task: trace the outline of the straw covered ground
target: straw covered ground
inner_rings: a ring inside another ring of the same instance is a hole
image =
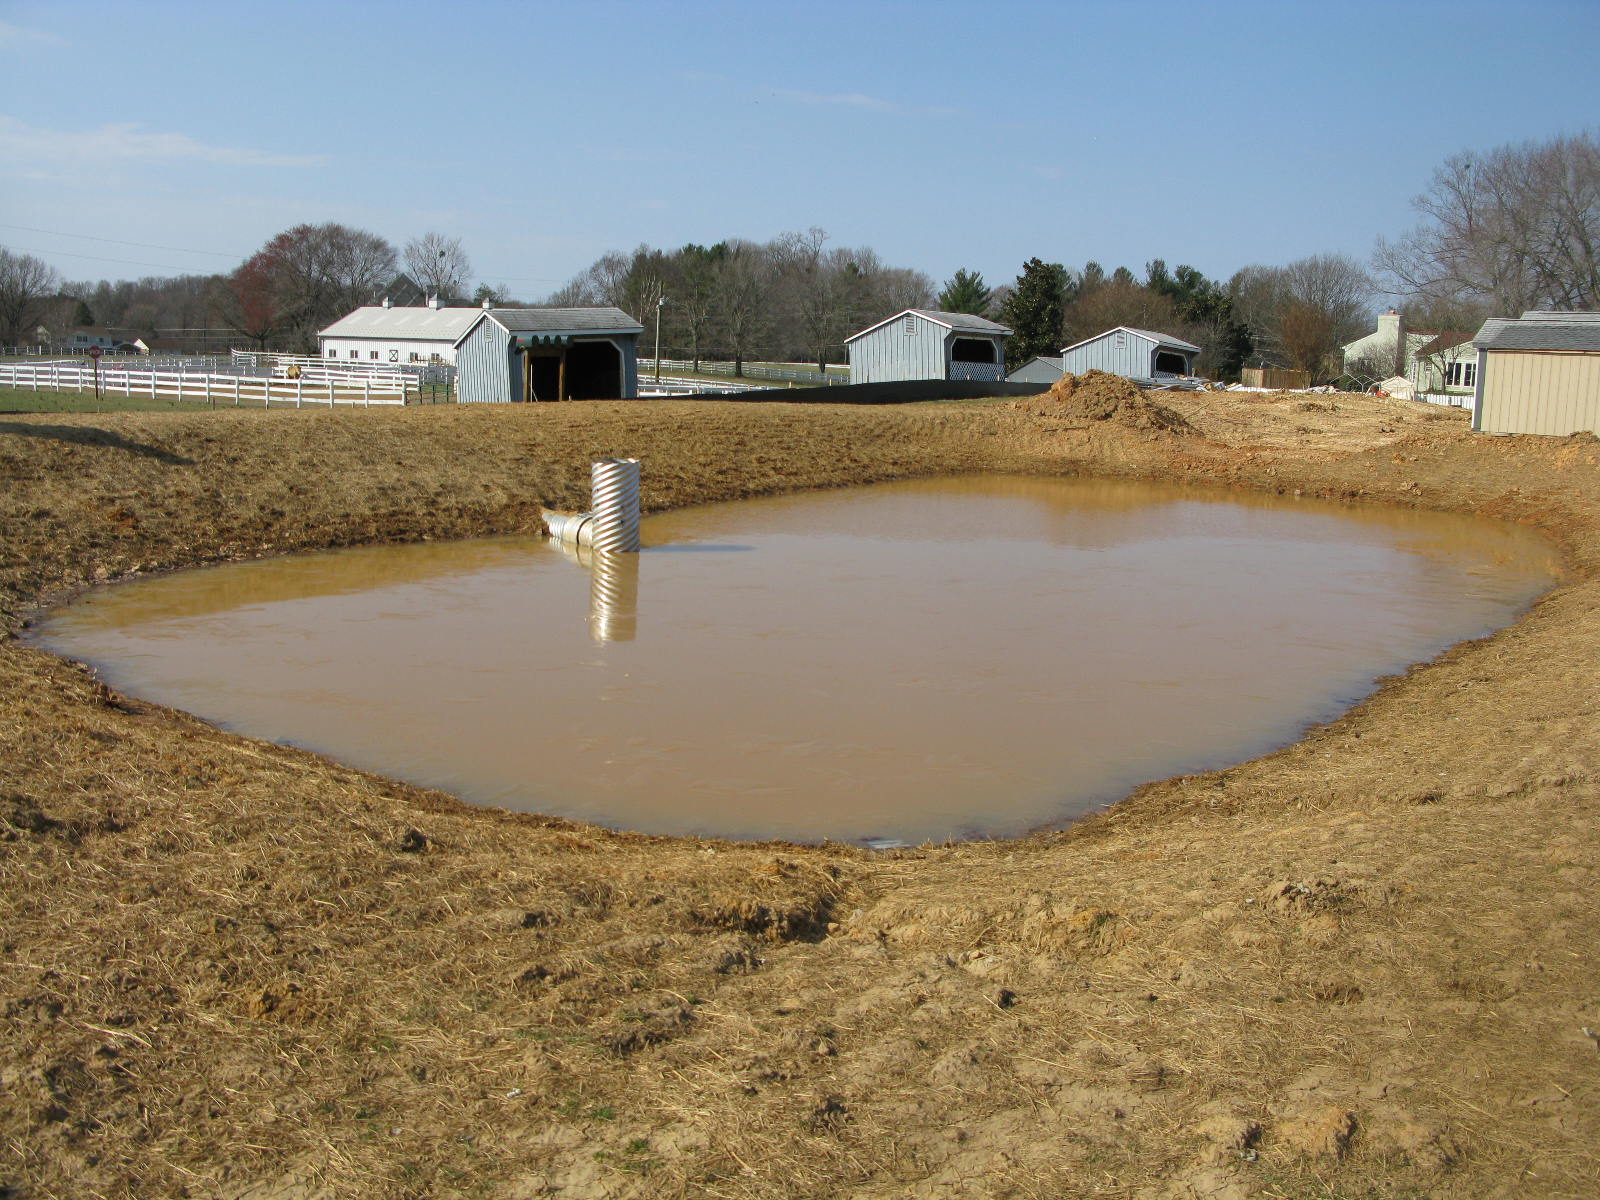
[[[1592,1197],[1600,1193],[1600,839],[1600,440],[1475,437],[1459,414],[1375,397],[1181,393],[1095,397],[1107,381],[1085,380],[1072,395],[889,408],[674,402],[390,410],[0,415],[0,1196],[310,1200],[323,1197],[894,1198]],[[35,610],[96,581],[210,561],[339,545],[533,530],[539,507],[583,508],[594,457],[640,455],[649,509],[926,474],[988,470],[1137,476],[1470,512],[1536,525],[1562,549],[1568,574],[1518,624],[1392,679],[1362,707],[1278,753],[1225,770],[1153,783],[1092,819],[1029,839],[892,852],[664,839],[478,809],[124,696],[15,637]]]

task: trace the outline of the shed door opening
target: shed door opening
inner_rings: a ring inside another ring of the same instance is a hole
[[[1183,355],[1170,352],[1157,351],[1154,361],[1154,372],[1161,374],[1185,374],[1187,370],[1187,362]]]
[[[609,342],[577,342],[568,347],[566,369],[566,399],[614,399],[623,397],[622,357],[616,346]]]
[[[996,349],[993,342],[985,339],[957,338],[952,343],[951,355],[952,361],[993,364],[997,362]]]
[[[560,398],[562,355],[560,351],[535,351],[530,349],[526,354],[524,365],[524,393],[522,399],[526,401],[554,401]]]
[[[529,348],[524,352],[522,399],[526,401],[552,401],[574,399],[614,399],[623,397],[622,357],[619,350],[609,342],[578,342],[561,349]]]

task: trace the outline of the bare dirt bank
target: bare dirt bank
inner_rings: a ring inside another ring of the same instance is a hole
[[[479,810],[111,693],[75,666],[0,640],[0,1196],[383,1197],[1592,1197],[1600,1188],[1597,778],[1600,764],[1600,441],[1472,437],[1457,415],[1373,398],[1162,394],[1189,427],[1136,428],[1068,406],[940,405],[887,410],[659,402],[476,409],[0,417],[0,629],[13,634],[34,607],[102,577],[296,548],[534,529],[539,506],[583,507],[590,460],[622,452],[645,459],[645,505],[664,507],[786,490],[964,470],[1119,473],[1477,512],[1538,525],[1564,549],[1571,575],[1516,626],[1395,679],[1358,710],[1280,753],[1220,772],[1154,783],[1095,819],[1036,839],[895,853],[670,840]]]

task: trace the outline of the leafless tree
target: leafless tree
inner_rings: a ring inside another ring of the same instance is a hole
[[[735,374],[742,376],[744,363],[765,335],[770,317],[766,301],[770,280],[770,264],[761,247],[745,242],[731,242],[728,254],[715,265],[715,309],[717,334],[735,362]]]
[[[1065,310],[1063,345],[1069,345],[1119,326],[1146,329],[1179,336],[1185,333],[1177,316],[1175,303],[1168,297],[1138,283],[1124,280],[1105,282],[1081,293]]]
[[[471,264],[459,238],[450,238],[435,232],[430,232],[406,242],[402,257],[406,272],[429,294],[445,299],[463,296],[471,274]]]
[[[1263,362],[1306,370],[1319,379],[1331,378],[1340,371],[1339,348],[1367,330],[1375,284],[1363,266],[1344,254],[1324,254],[1301,259],[1282,267],[1251,266],[1235,274],[1228,287],[1236,315],[1246,324]]]
[[[544,304],[557,307],[622,306],[631,264],[630,257],[622,252],[614,251],[605,254],[545,299]]]
[[[18,254],[0,247],[0,344],[11,346],[21,345],[31,334],[38,322],[44,305],[60,288],[60,275],[42,260],[26,254]]]
[[[909,268],[882,268],[875,274],[873,293],[875,311],[862,314],[862,327],[870,325],[877,319],[882,319],[909,308],[930,309],[935,303],[935,281],[925,272]]]
[[[275,236],[229,276],[220,278],[211,290],[211,304],[219,320],[265,347],[270,343],[285,344],[300,350],[315,350],[317,331],[359,306],[370,304],[398,270],[395,247],[377,235],[335,223],[318,225],[300,225]]]
[[[1412,201],[1424,223],[1394,241],[1380,239],[1373,261],[1394,293],[1434,301],[1487,300],[1494,312],[1508,316],[1533,308],[1584,309],[1600,307],[1600,139],[1589,132],[1542,142],[1505,145],[1481,155],[1457,154],[1435,171],[1427,191]]]

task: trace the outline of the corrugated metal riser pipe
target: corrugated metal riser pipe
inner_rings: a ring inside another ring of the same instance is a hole
[[[542,515],[550,536],[560,542],[591,547],[600,553],[626,553],[640,551],[640,461],[631,457],[598,461],[592,465],[592,511],[574,515],[544,510]]]

